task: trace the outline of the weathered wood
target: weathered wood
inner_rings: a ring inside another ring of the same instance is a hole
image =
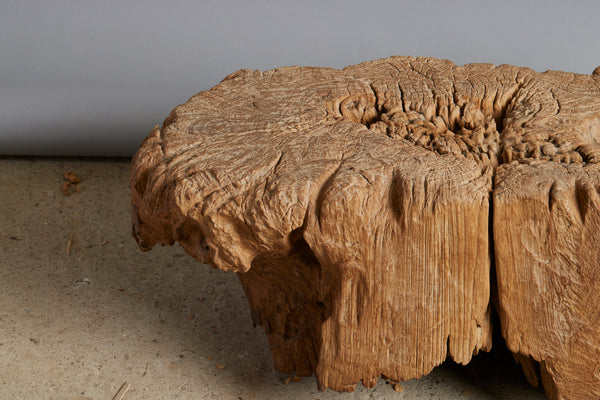
[[[316,374],[320,387],[350,392],[359,381],[370,387],[383,375],[398,381],[422,376],[449,357],[466,364],[476,352],[491,349],[490,273],[497,272],[497,306],[507,344],[522,364],[532,384],[537,382],[536,362],[540,363],[543,383],[550,398],[597,398],[600,391],[600,335],[597,268],[599,205],[596,161],[600,159],[600,76],[554,72],[538,73],[526,68],[480,64],[461,66],[431,58],[391,57],[341,69],[287,67],[265,72],[240,70],[176,108],[160,127],[153,130],[133,159],[131,178],[134,233],[142,249],[178,241],[193,257],[218,268],[237,272],[248,298],[253,320],[266,330],[277,369],[301,375]]]
[[[529,356],[541,362],[541,377],[549,398],[594,399],[600,398],[600,204],[600,165],[564,164],[536,161],[526,164],[510,164],[499,167],[496,175],[494,195],[494,238],[500,314],[504,336],[510,349],[514,352]]]

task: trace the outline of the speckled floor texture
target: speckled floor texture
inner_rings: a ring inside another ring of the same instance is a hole
[[[447,362],[422,379],[404,382],[396,388],[382,380],[372,390],[359,386],[354,393],[319,392],[314,377],[288,381],[288,376],[273,370],[267,341],[260,327],[253,327],[244,294],[235,274],[215,270],[192,259],[177,245],[141,253],[131,235],[128,180],[129,159],[95,159],[0,158],[0,399],[57,399],[80,400],[225,399],[240,400],[263,399],[545,399],[542,390],[529,386],[499,338],[492,353],[479,355],[466,367]],[[68,188],[69,197],[62,192],[65,171],[75,172],[83,182]]]

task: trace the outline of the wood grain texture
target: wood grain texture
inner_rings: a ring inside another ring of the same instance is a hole
[[[513,352],[529,356],[541,363],[541,377],[550,398],[584,399],[600,398],[600,270],[599,266],[600,254],[600,165],[562,164],[537,161],[526,164],[503,165],[498,169],[494,194],[494,237],[499,299],[499,311],[503,325],[503,334],[509,347]]]
[[[192,257],[216,267],[237,272],[249,300],[253,321],[265,328],[278,370],[317,376],[319,387],[351,392],[359,381],[371,387],[382,374],[397,381],[420,377],[449,357],[465,365],[477,351],[491,349],[491,281],[498,281],[496,301],[508,346],[517,356],[532,383],[537,383],[537,362],[549,398],[597,398],[600,391],[600,345],[597,290],[598,173],[595,165],[600,158],[600,76],[552,72],[541,73],[508,65],[475,64],[460,66],[433,58],[392,57],[340,69],[289,67],[266,71],[241,70],[225,78],[220,84],[191,98],[150,133],[131,163],[133,233],[142,249],[179,242]]]

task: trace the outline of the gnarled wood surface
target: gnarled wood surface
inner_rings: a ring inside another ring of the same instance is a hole
[[[600,168],[600,76],[554,72],[538,73],[526,68],[480,64],[457,66],[448,61],[429,58],[392,57],[340,69],[287,67],[265,72],[241,70],[175,109],[160,128],[154,128],[133,159],[131,177],[134,233],[142,250],[178,241],[194,258],[221,269],[236,271],[247,294],[253,320],[265,328],[278,370],[305,375],[316,374],[320,388],[351,392],[359,381],[371,387],[381,375],[398,381],[421,376],[448,358],[466,364],[476,352],[491,349],[491,282],[497,282],[496,304],[507,343],[534,384],[538,382],[537,363],[548,396],[555,399],[600,398],[600,232]]]

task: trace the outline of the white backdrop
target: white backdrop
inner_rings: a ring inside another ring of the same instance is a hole
[[[0,0],[0,154],[129,156],[133,154],[149,130],[164,119],[171,109],[200,90],[207,89],[238,68],[269,69],[286,65],[308,65],[338,67],[391,55],[431,56],[450,59],[457,64],[476,62],[505,63],[530,67],[539,71],[550,69],[589,73],[600,64],[600,1],[435,1],[297,0],[293,1],[241,0],[195,1],[89,0]]]

